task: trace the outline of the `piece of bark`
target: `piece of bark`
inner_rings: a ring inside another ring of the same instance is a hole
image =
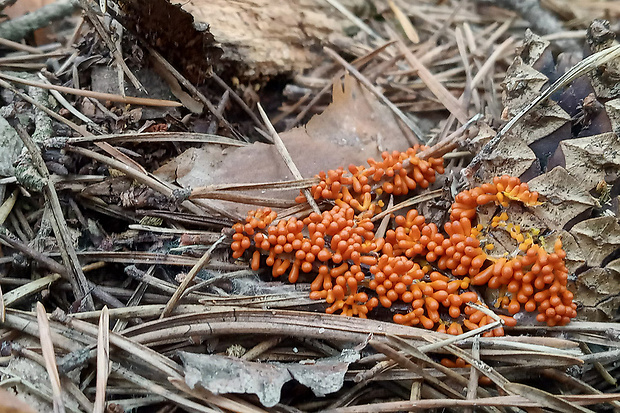
[[[156,49],[170,61],[178,63],[194,53],[191,49],[204,48],[203,57],[210,62],[200,62],[196,59],[184,64],[184,74],[193,82],[204,80],[210,66],[227,75],[253,79],[262,79],[283,73],[302,70],[310,67],[316,62],[323,45],[329,44],[330,38],[343,34],[343,27],[352,24],[323,0],[294,0],[275,2],[260,0],[233,2],[226,0],[156,0],[122,0],[118,1],[125,15],[119,17],[132,31],[153,42]],[[363,4],[363,0],[347,0],[342,2],[350,11]],[[194,31],[181,36],[177,36],[179,31]],[[221,60],[215,49],[218,45],[221,50]],[[170,54],[175,52],[179,55],[178,59],[171,58]],[[193,28],[188,16],[194,19]],[[200,33],[207,38],[202,39]]]

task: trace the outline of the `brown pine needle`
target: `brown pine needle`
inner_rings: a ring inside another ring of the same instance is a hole
[[[167,317],[174,309],[189,285],[194,279],[197,274],[210,260],[212,253],[219,244],[226,238],[223,236],[212,245],[192,268],[175,292],[166,305],[160,316],[160,319]]]
[[[184,106],[179,102],[167,100],[123,96],[115,94],[105,93],[54,85],[50,85],[40,82],[32,81],[23,79],[3,73],[0,73],[0,78],[9,81],[29,86],[38,87],[44,89],[53,90],[78,96],[90,97],[100,100],[145,106],[166,107],[179,107]]]
[[[53,401],[54,413],[64,413],[65,410],[60,379],[57,367],[54,349],[54,345],[52,340],[50,327],[46,312],[43,306],[40,302],[37,302],[36,309],[42,353],[45,361],[45,366],[49,375],[53,394]]]
[[[96,392],[94,407],[93,413],[104,413],[105,409],[105,403],[107,383],[109,374],[110,359],[109,358],[109,312],[107,306],[104,306],[101,312],[101,316],[99,322],[99,328],[97,342],[97,369]]]

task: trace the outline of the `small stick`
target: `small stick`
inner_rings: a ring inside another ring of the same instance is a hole
[[[169,300],[159,318],[162,319],[166,317],[173,311],[181,297],[189,285],[194,279],[197,273],[209,262],[212,253],[215,249],[225,238],[225,236],[221,236],[205,253],[196,264],[195,264]]]
[[[268,129],[276,147],[286,165],[293,175],[295,179],[303,180],[302,176],[292,159],[281,138],[271,123],[259,102],[257,106],[260,114],[264,122]],[[312,195],[309,189],[305,188],[303,192],[308,203],[317,214],[322,214]]]
[[[116,63],[120,66],[122,70],[129,79],[135,88],[144,93],[149,93],[131,71],[125,62],[121,53],[112,40],[110,36],[96,14],[91,8],[86,0],[78,0],[82,9],[83,9],[91,23],[114,57]]]
[[[3,73],[0,73],[0,78],[13,82],[35,87],[51,90],[56,90],[60,92],[72,94],[78,96],[91,97],[96,99],[137,105],[161,107],[179,107],[184,106],[179,102],[167,100],[144,98],[123,96],[115,94],[105,93],[54,85],[50,85],[40,82],[31,81],[23,79]]]
[[[34,166],[45,182],[44,191],[45,197],[49,204],[52,211],[53,218],[51,222],[54,233],[58,242],[61,255],[64,264],[67,269],[75,298],[79,300],[85,298],[84,304],[86,310],[94,310],[94,303],[88,286],[88,282],[80,266],[76,251],[72,242],[62,210],[59,198],[44,161],[39,148],[22,125],[18,123],[15,125],[15,129],[30,154]]]

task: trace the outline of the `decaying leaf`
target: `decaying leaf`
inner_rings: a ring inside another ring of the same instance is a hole
[[[312,177],[320,171],[331,169],[346,162],[359,165],[364,164],[369,157],[379,158],[383,149],[403,150],[410,145],[390,111],[352,77],[346,76],[343,84],[336,82],[333,89],[333,101],[322,114],[313,117],[306,126],[295,128],[280,135],[292,158],[302,175],[307,178]],[[184,186],[193,188],[213,184],[263,182],[272,182],[294,179],[274,145],[255,143],[249,146],[222,149],[214,145],[208,145],[199,149],[190,149],[155,172],[159,178],[169,181],[175,181]],[[242,205],[227,203],[227,208],[232,208],[244,214],[250,208]],[[281,198],[291,199],[298,193],[282,193]]]
[[[620,247],[620,226],[617,221],[616,217],[608,216],[604,216],[586,220],[578,223],[570,231],[577,241],[585,256],[588,266],[601,266],[606,258]]]
[[[591,321],[607,321],[612,319],[617,316],[618,309],[620,308],[620,274],[617,270],[607,267],[603,268],[592,268],[579,275],[576,282],[575,301],[583,307],[580,311],[580,315]]]
[[[539,95],[543,87],[548,81],[547,77],[522,61],[521,57],[516,57],[513,63],[507,71],[506,78],[502,84],[504,88],[503,98],[504,108],[504,117],[510,119],[530,103],[533,99]],[[520,122],[513,127],[512,133],[527,143],[528,145],[548,135],[570,120],[570,116],[554,101],[547,101],[532,111]]]
[[[550,234],[546,237],[547,246],[553,246],[557,238],[560,238],[564,249],[566,253],[565,264],[569,273],[569,279],[572,279],[577,269],[583,266],[586,262],[581,249],[572,234],[567,231],[563,230],[561,231],[557,231]]]
[[[558,166],[549,172],[541,175],[528,182],[530,190],[538,192],[541,196],[539,199],[543,204],[533,207],[534,213],[545,222],[549,229],[560,230],[568,223],[582,213],[598,204],[596,200],[586,191],[580,187],[578,181],[574,178],[563,168]]]
[[[606,112],[611,122],[613,132],[614,130],[616,133],[620,132],[620,98],[618,99],[611,100],[605,103]]]
[[[575,180],[577,184],[585,190],[590,191],[602,180],[609,176],[611,180],[615,180],[620,172],[620,141],[615,133],[612,132],[583,138],[561,141],[559,149],[565,160],[565,167],[568,172]]]
[[[536,155],[534,153],[522,139],[511,133],[509,133],[502,138],[495,149],[483,159],[475,177],[475,181],[481,183],[490,181],[496,176],[500,176],[506,174],[513,176],[520,176],[530,168],[536,159]]]
[[[260,363],[217,355],[209,355],[184,352],[179,352],[184,367],[186,384],[192,388],[199,385],[216,394],[227,393],[247,393],[256,394],[263,405],[270,408],[279,402],[282,386],[290,380],[295,380],[311,389],[315,395],[322,396],[339,390],[342,386],[345,374],[350,363],[359,359],[359,353],[355,350],[344,350],[340,356],[333,358],[323,359],[311,364]]]

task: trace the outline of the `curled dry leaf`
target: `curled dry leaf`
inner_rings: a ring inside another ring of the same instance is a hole
[[[503,117],[510,119],[518,113],[540,94],[543,87],[548,81],[547,77],[522,61],[521,57],[517,57],[507,71],[506,78],[502,84],[504,91],[503,95],[504,111]],[[528,145],[548,135],[559,128],[570,120],[570,116],[554,101],[547,101],[533,110],[520,122],[513,127],[512,133],[527,143]]]
[[[310,388],[316,396],[322,396],[339,390],[342,386],[349,363],[359,359],[359,353],[354,350],[344,350],[339,357],[320,360],[312,364],[303,364],[261,363],[217,355],[209,355],[184,352],[179,352],[184,367],[186,383],[191,389],[198,385],[216,394],[229,393],[247,393],[256,394],[263,405],[270,408],[280,401],[281,389],[284,384],[293,379]]]
[[[617,270],[617,262],[613,267],[597,268],[592,268],[579,275],[575,284],[575,300],[581,307],[579,315],[591,321],[609,321],[618,315],[618,308],[620,308],[620,274]]]
[[[520,176],[530,168],[536,159],[536,156],[523,139],[512,133],[509,133],[501,139],[496,148],[486,156],[483,159],[474,179],[477,183],[489,182],[496,176],[506,175],[515,176]]]
[[[620,141],[618,136],[612,132],[583,138],[567,140],[562,141],[558,150],[565,160],[565,168],[579,186],[585,190],[590,191],[602,180],[607,179],[611,181],[615,180],[620,172],[620,151],[616,148],[620,148]]]
[[[573,177],[563,168],[558,166],[549,172],[539,176],[528,182],[530,190],[538,192],[541,196],[539,199],[543,203],[532,208],[537,216],[543,220],[549,229],[561,230],[572,220],[584,212],[593,207],[598,205],[598,202],[586,191],[581,188],[577,180]]]
[[[612,130],[617,132],[620,131],[620,98],[612,100],[605,103],[605,109],[608,116],[611,122]]]
[[[617,221],[616,217],[608,216],[604,216],[586,220],[578,223],[570,230],[585,255],[587,265],[592,266],[601,266],[605,259],[620,248],[620,226]]]
[[[582,251],[577,242],[571,233],[564,230],[563,230],[550,233],[546,238],[548,245],[552,246],[556,242],[557,238],[561,239],[563,247],[566,253],[565,264],[569,272],[569,277],[573,277],[577,269],[583,266],[586,262]]]

